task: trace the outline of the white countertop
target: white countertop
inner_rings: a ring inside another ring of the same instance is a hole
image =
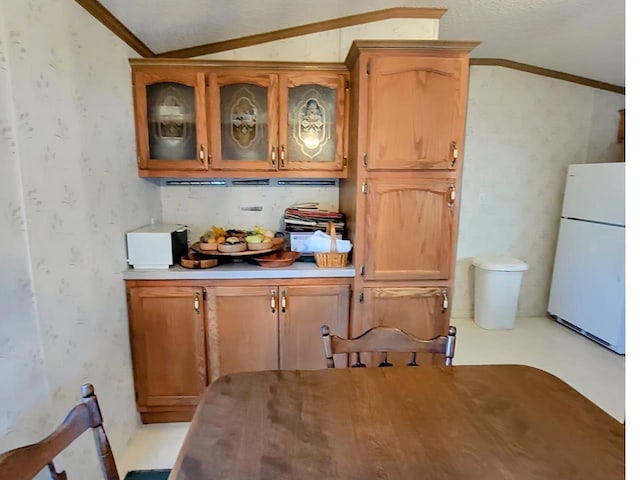
[[[216,280],[239,279],[322,278],[355,277],[355,268],[351,265],[339,268],[320,268],[313,262],[294,262],[290,267],[274,268],[269,268],[242,262],[244,263],[228,263],[206,269],[188,269],[176,264],[168,269],[136,269],[130,268],[123,272],[123,279],[128,280]]]

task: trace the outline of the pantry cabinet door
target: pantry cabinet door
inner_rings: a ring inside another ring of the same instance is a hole
[[[210,381],[227,374],[250,371],[273,370],[278,369],[278,286],[241,287],[207,287],[208,301],[208,352]]]
[[[449,279],[450,271],[455,242],[454,204],[455,198],[455,181],[451,179],[438,179],[414,176],[410,178],[370,179],[366,181],[367,190],[365,212],[365,249],[364,254],[365,280],[420,280]]]
[[[251,170],[260,171],[277,170],[278,148],[278,111],[277,94],[278,77],[274,74],[251,74],[240,72],[227,74],[209,74],[209,98],[211,153],[211,169],[216,170]]]
[[[346,80],[345,75],[333,73],[309,72],[280,74],[280,83],[279,170],[308,171],[339,171],[344,169],[346,147],[345,143],[346,107]]]
[[[447,316],[447,309],[449,292],[446,287],[370,287],[363,290],[364,331],[370,328],[381,325],[399,328],[421,339],[428,339],[447,334],[448,327]],[[445,363],[443,355],[419,354],[417,360],[418,365],[440,364]],[[395,365],[406,365],[411,359],[411,354],[388,354],[388,360]],[[381,359],[380,355],[372,354],[365,363],[369,365],[377,365]],[[354,331],[354,335],[360,334]]]
[[[293,286],[280,286],[280,310],[279,314],[280,334],[280,368],[285,370],[306,369],[326,369],[326,362],[321,332],[322,325],[328,325],[332,333],[347,338],[348,334],[349,304],[350,285],[343,285]],[[346,355],[337,355],[336,360],[336,366],[346,366]]]
[[[134,94],[135,114],[138,148],[138,165],[141,170],[178,170],[182,171],[207,170],[208,145],[206,123],[205,84],[205,76],[203,72],[183,71],[172,69],[153,71],[142,71],[134,72]]]
[[[421,56],[396,56],[391,55],[373,57],[367,66],[368,72],[367,156],[368,170],[427,170],[434,169],[455,170],[460,162],[455,157],[461,155],[464,132],[467,95],[467,62],[462,58],[427,57]]]
[[[198,287],[163,287],[136,287],[128,289],[130,333],[137,405],[141,412],[147,411],[147,407],[178,406],[197,405],[200,394],[206,389],[207,381],[205,346],[205,306],[203,298],[203,289]]]

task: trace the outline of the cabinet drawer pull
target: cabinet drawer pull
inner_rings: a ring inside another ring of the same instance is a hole
[[[451,151],[451,157],[452,159],[451,164],[451,168],[453,168],[458,158],[458,154],[457,143],[456,141],[452,141],[450,145]]]
[[[276,291],[272,289],[271,294],[270,304],[271,308],[271,312],[274,313],[276,312]]]
[[[200,313],[200,293],[198,292],[196,292],[194,298],[194,310],[197,312],[195,313]]]
[[[281,297],[281,310],[282,312],[286,312],[287,301],[286,296],[286,291],[283,291]]]
[[[447,291],[443,289],[441,293],[442,295],[442,313],[445,313],[448,308],[448,296]]]

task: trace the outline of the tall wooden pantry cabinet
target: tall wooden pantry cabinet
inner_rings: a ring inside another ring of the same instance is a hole
[[[375,325],[393,325],[424,338],[446,334],[449,324],[456,245],[463,144],[466,113],[469,53],[479,42],[411,41],[355,41],[346,60],[351,73],[352,86],[350,111],[348,179],[340,181],[340,207],[348,216],[349,237],[354,242],[353,263],[356,269],[350,331],[352,337]],[[436,358],[422,358],[422,363],[439,362]]]

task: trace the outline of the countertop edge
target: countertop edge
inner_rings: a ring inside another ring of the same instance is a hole
[[[255,279],[272,279],[281,278],[285,279],[306,278],[355,278],[355,268],[351,266],[336,268],[319,268],[313,263],[296,262],[289,267],[277,268],[268,268],[245,264],[228,264],[208,269],[187,269],[178,265],[174,265],[168,269],[135,269],[131,268],[123,272],[123,280],[212,280]]]

